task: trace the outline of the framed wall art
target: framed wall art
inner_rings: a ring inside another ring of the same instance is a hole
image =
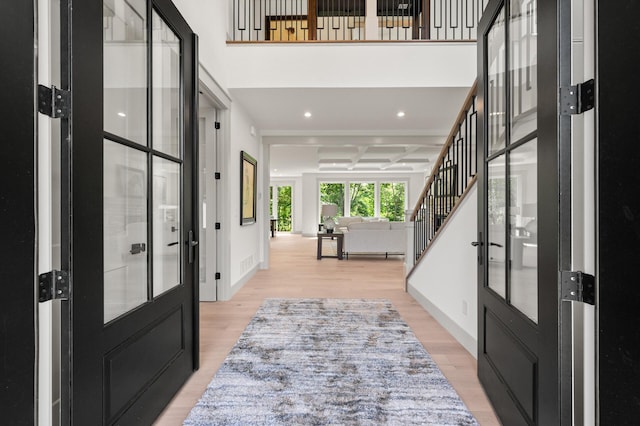
[[[256,223],[256,209],[257,199],[256,195],[257,171],[257,161],[247,153],[245,151],[241,151],[241,183],[240,200],[241,218],[240,225],[246,225]]]

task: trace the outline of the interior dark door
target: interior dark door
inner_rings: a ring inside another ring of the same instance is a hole
[[[640,128],[638,124],[636,103],[628,88],[634,87],[640,71],[640,64],[635,53],[630,53],[627,47],[637,45],[639,38],[637,19],[640,14],[640,3],[627,0],[616,2],[597,2],[597,35],[596,80],[598,84],[596,107],[597,123],[597,138],[598,262],[596,275],[598,282],[598,381],[599,389],[598,412],[599,424],[631,425],[637,423],[637,416],[640,411],[640,371],[638,364],[640,357],[640,340],[638,328],[638,300],[640,296],[640,287],[632,284],[637,281],[637,266],[640,255],[640,229],[637,224],[640,217],[640,199],[637,195],[638,181],[638,165],[640,161]]]
[[[66,318],[69,331],[64,347],[69,349],[69,417],[62,422],[79,425],[118,424],[150,424],[195,368],[197,339],[194,302],[197,298],[197,209],[193,208],[197,195],[194,177],[197,154],[195,134],[195,36],[169,0],[88,0],[74,3],[69,16],[68,67],[65,71],[72,97],[72,117],[69,121],[69,241],[67,257],[72,289]]]
[[[536,9],[539,3],[525,0],[490,0],[480,23],[478,60],[479,96],[479,208],[478,329],[478,376],[504,425],[544,425],[561,424],[558,276],[559,267],[558,238],[559,230],[558,211],[559,177],[557,99],[556,18],[553,2],[539,5],[546,13]]]
[[[35,362],[36,347],[34,306],[35,300],[36,261],[35,254],[35,201],[34,76],[34,3],[20,0],[12,0],[0,2],[0,37],[1,67],[6,86],[3,91],[0,112],[3,122],[2,147],[3,151],[0,157],[0,217],[3,229],[0,241],[0,254],[2,261],[0,280],[3,290],[3,296],[0,301],[0,414],[2,423],[16,425],[27,425],[35,423]]]

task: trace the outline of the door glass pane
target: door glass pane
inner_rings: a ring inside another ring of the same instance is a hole
[[[490,162],[488,166],[487,210],[488,230],[488,286],[503,297],[506,297],[506,234],[506,173],[505,156],[501,155]]]
[[[509,35],[511,49],[510,54],[511,98],[511,143],[516,142],[523,137],[537,129],[537,40],[536,1],[511,0]]]
[[[503,9],[497,17],[495,22],[487,35],[487,62],[488,66],[487,75],[487,97],[486,108],[488,131],[488,155],[490,156],[505,147],[506,127],[505,105],[506,101],[505,86],[506,65],[505,62],[505,14]]]
[[[536,322],[538,317],[537,280],[537,156],[537,140],[532,140],[512,151],[509,157],[510,169],[511,198],[510,231],[511,262],[510,275],[510,303]]]
[[[147,141],[147,37],[146,2],[142,0],[108,0],[103,2],[104,82],[104,130],[111,133],[138,143],[146,145]]]
[[[199,168],[199,199],[201,208],[200,213],[200,222],[199,245],[198,249],[200,257],[199,267],[200,273],[200,283],[206,283],[207,279],[206,273],[207,223],[207,200],[208,178],[212,178],[208,175],[209,169],[207,162],[206,125],[206,120],[203,118],[199,118]]]
[[[153,148],[157,150],[176,157],[180,157],[180,121],[181,117],[180,92],[180,71],[181,49],[180,40],[159,15],[153,10],[152,49],[153,64],[152,68],[153,130]]]
[[[374,204],[375,202],[375,185],[372,183],[351,183],[349,188],[350,190],[350,216],[354,216],[371,217],[375,216]]]
[[[104,140],[104,175],[103,179],[104,221],[104,317],[105,323],[138,306],[147,301],[148,228],[147,217],[147,168],[146,153],[106,140]]]
[[[157,157],[153,157],[153,293],[154,297],[180,284],[181,271],[180,264],[182,252],[180,221],[181,217],[180,164]]]

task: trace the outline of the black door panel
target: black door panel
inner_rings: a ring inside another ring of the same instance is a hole
[[[197,53],[194,34],[172,3],[167,0],[102,1],[90,0],[61,6],[70,28],[69,66],[62,70],[72,94],[72,118],[68,123],[69,148],[68,157],[71,194],[67,204],[72,239],[65,252],[72,278],[72,295],[64,313],[69,332],[63,343],[71,350],[63,368],[68,370],[67,422],[75,425],[120,424],[150,424],[197,366],[197,326],[194,322],[198,261],[190,263],[187,248],[190,230],[197,234],[196,182],[193,178],[197,155],[194,122]],[[153,77],[158,62],[175,80],[175,85]],[[147,87],[132,82],[135,70],[146,72]],[[119,62],[114,52],[121,54],[128,65],[123,73],[114,68]],[[128,110],[116,109],[122,99]],[[158,120],[170,114],[171,120]]]

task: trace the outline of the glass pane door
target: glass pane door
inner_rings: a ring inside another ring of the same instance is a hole
[[[488,268],[486,285],[509,304],[535,322],[538,318],[537,257],[537,120],[537,34],[535,1],[510,0],[500,11],[486,37],[487,70],[486,105],[487,139],[486,147],[487,235],[487,249]]]
[[[104,82],[104,128],[103,163],[104,223],[104,322],[110,322],[182,283],[183,246],[180,242],[182,218],[182,159],[181,48],[181,41],[156,10],[144,1],[109,0],[104,2],[103,12]]]

